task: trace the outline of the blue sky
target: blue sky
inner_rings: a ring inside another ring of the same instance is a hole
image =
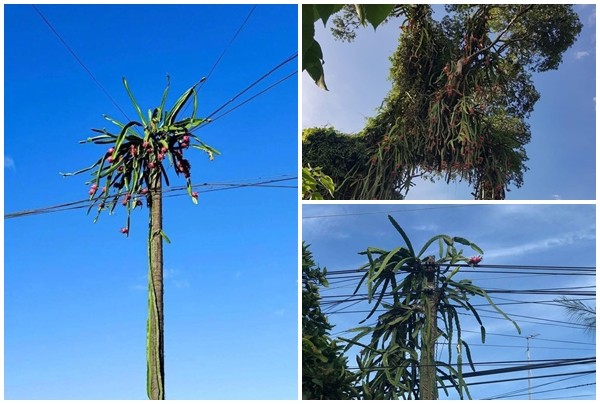
[[[302,209],[303,239],[309,244],[316,263],[330,272],[340,270],[355,269],[366,263],[366,257],[358,254],[368,247],[377,247],[390,250],[405,245],[387,218],[388,213],[393,216],[408,235],[414,248],[419,250],[426,241],[438,234],[463,237],[477,244],[484,252],[482,265],[595,266],[595,205],[524,205],[518,204],[474,205],[379,205],[375,204],[332,205],[304,204]],[[479,328],[473,317],[465,317],[460,321],[475,362],[525,360],[527,335],[541,334],[531,340],[531,358],[535,360],[563,358],[589,357],[595,355],[595,339],[572,324],[557,323],[552,321],[570,322],[563,308],[553,305],[532,303],[509,305],[508,299],[530,302],[555,299],[557,295],[489,294],[495,301],[520,324],[522,335],[518,334],[512,324],[500,318],[498,314],[480,311],[488,334],[485,346],[481,346],[481,340],[476,332]],[[573,276],[512,274],[508,269],[501,273],[491,273],[492,269],[476,268],[474,273],[458,274],[484,288],[520,290],[533,289],[587,287],[582,290],[595,292],[595,276]],[[522,381],[475,386],[470,389],[474,399],[482,399],[527,387],[527,381]],[[343,332],[359,325],[366,313],[338,313],[329,315],[333,335],[349,336]],[[555,382],[561,378],[538,379],[531,382],[534,392],[595,382],[595,375],[591,374],[541,387],[534,387],[549,382]],[[533,395],[537,399],[595,394],[594,385],[574,389]],[[323,297],[351,293],[356,285],[355,281],[339,283],[332,279],[332,284],[321,292]],[[542,376],[547,374],[593,370],[596,366],[582,365],[567,367],[532,371],[532,376]],[[493,376],[498,379],[527,377],[526,371]],[[369,306],[364,303],[345,309],[349,311],[366,310]],[[485,304],[485,299],[474,299],[473,304]],[[470,382],[480,382],[491,378],[479,377]],[[595,308],[595,299],[584,302]],[[377,317],[372,317],[366,324],[373,323]],[[479,365],[476,370],[491,369]],[[526,399],[528,396],[518,396],[513,399]],[[436,254],[437,243],[430,252]],[[465,255],[470,256],[475,254],[465,250]],[[349,357],[354,358],[355,354],[350,350]],[[496,364],[492,368],[504,367]],[[346,305],[335,307],[340,310]],[[440,398],[446,397],[440,391]]]
[[[168,399],[293,399],[297,397],[297,189],[252,187],[200,194],[197,207],[186,197],[165,198],[164,228],[173,243],[165,246],[166,393]],[[146,243],[147,209],[133,215],[129,239],[118,232],[125,222],[124,212],[102,217],[96,225],[83,209],[5,220],[4,390],[6,399],[145,399],[146,284]],[[86,199],[88,175],[63,178],[58,174],[89,166],[104,151],[101,146],[77,143],[91,135],[91,128],[111,127],[101,115],[126,120],[29,5],[4,7],[5,64],[4,210],[12,212]],[[249,5],[125,6],[39,6],[41,11],[129,117],[137,116],[120,81],[125,75],[143,111],[158,106],[168,73],[171,79],[170,103],[208,72],[253,7]],[[297,176],[298,76],[292,77],[228,115],[194,133],[223,154],[211,162],[200,151],[191,157],[193,183],[243,182]],[[297,50],[297,5],[271,6],[258,6],[199,94],[199,116],[206,116]],[[239,102],[298,69],[295,59],[241,98]],[[183,179],[171,174],[172,185],[184,185]],[[296,186],[296,180],[281,183]]]
[[[532,142],[526,147],[529,158],[527,165],[530,169],[524,176],[525,182],[522,188],[511,187],[506,199],[589,199],[595,199],[595,126],[595,90],[596,46],[595,4],[574,6],[584,27],[575,44],[565,53],[559,70],[533,75],[534,83],[541,96],[529,121],[532,133]],[[328,92],[319,89],[304,71],[302,78],[302,127],[309,127],[330,125],[345,133],[354,133],[363,129],[366,118],[374,115],[392,85],[388,79],[390,64],[388,58],[395,51],[398,42],[400,19],[379,27],[375,33],[371,27],[360,29],[354,42],[350,44],[334,40],[329,28],[324,28],[321,23],[316,24],[316,38],[323,50],[325,62],[324,69]],[[472,199],[472,190],[465,181],[447,184],[441,179],[434,184],[429,181],[417,180],[416,185],[408,192],[407,199],[418,200],[447,199]],[[438,17],[443,11],[443,6],[437,4],[434,9]]]

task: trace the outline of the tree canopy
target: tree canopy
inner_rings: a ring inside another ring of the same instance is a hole
[[[408,5],[393,7],[391,16],[404,16],[398,46],[391,58],[390,78],[392,87],[375,117],[370,118],[362,131],[352,137],[339,133],[332,137],[332,128],[312,128],[303,141],[303,163],[321,167],[336,183],[336,199],[401,199],[407,194],[414,178],[420,176],[434,180],[442,178],[447,182],[457,179],[465,180],[472,186],[475,199],[504,199],[509,186],[522,187],[527,158],[525,147],[531,140],[531,132],[527,120],[540,96],[533,83],[531,74],[559,68],[563,54],[574,42],[583,26],[570,5],[487,5],[446,5],[447,15],[440,21],[433,20],[431,5]],[[343,40],[353,40],[360,16],[351,8],[344,8],[342,14],[334,19],[334,35]],[[349,138],[354,150],[362,149],[366,152],[358,159],[355,153],[344,154],[337,147]],[[337,163],[321,160],[337,154]],[[328,172],[328,164],[338,168]]]
[[[319,268],[314,262],[308,245],[303,243],[302,264],[302,280],[303,284],[302,295],[302,399],[350,399],[357,396],[356,390],[353,386],[356,376],[347,369],[347,359],[342,355],[343,346],[339,346],[328,334],[332,327],[327,318],[320,308],[320,301],[319,286],[328,287],[326,276],[326,269]]]

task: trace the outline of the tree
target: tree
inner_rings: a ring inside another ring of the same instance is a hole
[[[107,120],[120,128],[119,133],[111,133],[104,129],[91,129],[99,135],[80,141],[110,146],[93,165],[73,173],[62,174],[68,176],[91,171],[89,198],[91,202],[88,213],[97,205],[96,221],[102,212],[112,213],[119,204],[123,206],[127,213],[126,225],[120,232],[129,237],[131,212],[137,208],[142,208],[144,198],[149,208],[148,255],[149,261],[147,344],[147,394],[150,399],[165,399],[164,372],[164,322],[163,299],[163,240],[170,242],[163,230],[162,217],[162,190],[163,180],[168,187],[169,181],[164,164],[167,158],[177,175],[183,175],[186,180],[188,194],[194,203],[198,203],[198,194],[192,190],[191,175],[191,165],[184,155],[184,151],[190,147],[205,151],[211,160],[219,152],[201,141],[192,131],[208,121],[196,117],[197,99],[196,87],[202,80],[184,93],[169,111],[165,110],[169,87],[169,78],[159,107],[148,111],[149,116],[145,117],[124,79],[123,83],[141,121],[131,121],[125,124],[106,116]],[[179,112],[193,100],[192,117],[177,120]],[[143,130],[143,135],[137,132],[138,128]]]
[[[323,194],[333,198],[335,186],[331,178],[323,173],[321,168],[319,167],[314,168],[309,165],[308,167],[303,167],[302,172],[302,198],[306,200],[324,200]],[[326,191],[322,193],[321,189]]]
[[[324,64],[323,55],[320,45],[315,39],[315,24],[320,18],[325,26],[330,17],[341,10],[344,10],[345,15],[352,12],[359,22],[349,21],[348,24],[354,26],[371,24],[374,29],[388,18],[388,17],[397,6],[391,5],[366,5],[356,4],[352,5],[332,4],[302,4],[302,48],[303,62],[302,71],[306,70],[318,86],[324,90],[328,90],[325,82],[323,64]],[[345,27],[339,27],[342,31],[350,31]],[[354,38],[353,33],[349,32],[347,36]]]
[[[473,196],[477,199],[504,199],[509,185],[522,186],[527,158],[525,146],[532,138],[527,120],[539,98],[531,77],[532,73],[557,69],[564,53],[574,42],[582,27],[577,15],[570,5],[491,5],[446,5],[447,16],[440,22],[433,20],[430,5],[407,5],[400,9],[405,17],[397,50],[391,58],[390,76],[392,87],[377,114],[357,136],[367,151],[367,164],[358,161],[345,175],[346,186],[353,199],[398,199],[404,196],[412,185],[411,179],[420,176],[433,180],[443,178],[448,182],[460,178],[473,186]],[[343,39],[351,39],[352,35],[342,29],[352,22],[352,13],[336,21],[337,34]],[[312,144],[303,143],[303,164],[325,167],[325,162],[310,158]],[[353,159],[349,157],[345,160],[351,165]]]
[[[315,265],[308,245],[303,243],[302,262],[302,280],[303,284],[302,295],[302,399],[348,399],[355,398],[357,393],[353,386],[356,376],[347,369],[347,360],[342,354],[343,346],[338,345],[337,341],[330,339],[329,332],[332,328],[327,318],[320,308],[320,301],[319,286],[327,287],[328,283],[326,277],[327,271]]]
[[[417,253],[407,235],[392,216],[387,216],[405,244],[389,251],[371,246],[359,254],[367,256],[369,262],[358,270],[365,272],[353,294],[357,294],[361,286],[366,283],[369,303],[374,302],[369,313],[361,323],[372,317],[381,305],[386,311],[379,316],[375,325],[355,328],[356,336],[348,340],[348,347],[357,346],[362,348],[357,358],[361,383],[360,390],[363,399],[436,399],[439,386],[447,393],[446,381],[450,383],[460,396],[471,398],[462,370],[465,358],[472,370],[475,370],[468,343],[462,337],[459,313],[456,309],[463,309],[472,314],[480,325],[482,343],[485,343],[486,331],[481,319],[470,299],[475,296],[484,297],[497,312],[512,323],[520,334],[519,326],[496,306],[484,290],[467,279],[458,281],[453,278],[460,272],[461,264],[475,266],[482,260],[481,256],[467,257],[456,247],[463,245],[480,254],[484,253],[477,245],[461,237],[452,237],[442,234],[432,237]],[[436,359],[435,347],[439,340],[448,345],[448,360]],[[437,243],[439,258],[427,253]],[[452,352],[456,350],[455,366]],[[368,338],[368,342],[361,342],[364,337]]]
[[[571,319],[585,328],[585,332],[595,336],[596,328],[596,310],[590,306],[587,305],[580,300],[568,298],[564,296],[554,301],[560,305],[563,306],[568,315]]]

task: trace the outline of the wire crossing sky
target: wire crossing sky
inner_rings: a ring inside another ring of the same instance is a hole
[[[105,151],[98,145],[78,143],[92,135],[91,128],[115,129],[103,114],[121,121],[122,115],[137,115],[121,83],[124,76],[143,111],[157,107],[169,76],[171,87],[167,104],[169,108],[183,92],[206,76],[198,98],[198,118],[219,110],[211,123],[194,132],[199,138],[222,153],[211,162],[202,153],[189,153],[195,181],[200,194],[198,206],[186,198],[164,198],[164,230],[172,243],[165,245],[165,336],[167,399],[295,399],[297,395],[297,139],[298,117],[297,50],[297,5],[36,5],[56,34],[30,5],[4,6],[5,82],[5,212],[23,212],[87,199],[86,175],[62,178],[59,172],[71,172],[90,165]],[[128,240],[119,231],[126,213],[116,208],[114,215],[101,217],[97,223],[76,203],[60,214],[28,215],[5,222],[5,399],[145,399],[146,264],[147,209],[134,213]],[[171,174],[169,196],[179,196],[186,181]],[[240,376],[236,389],[231,389],[231,371]]]

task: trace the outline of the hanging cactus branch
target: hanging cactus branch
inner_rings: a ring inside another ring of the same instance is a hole
[[[88,211],[97,206],[96,222],[101,212],[111,212],[120,204],[127,210],[127,226],[121,230],[123,234],[129,235],[130,214],[133,210],[143,206],[142,200],[149,197],[149,183],[151,175],[158,173],[168,186],[169,180],[165,165],[167,161],[174,169],[177,176],[182,175],[186,181],[188,194],[194,203],[198,202],[198,193],[192,190],[191,173],[191,164],[184,156],[184,152],[191,147],[205,152],[211,161],[220,152],[200,140],[192,131],[211,120],[197,118],[197,101],[196,84],[189,89],[178,99],[169,111],[164,110],[170,84],[167,76],[167,83],[160,106],[153,110],[149,110],[146,118],[130,89],[127,80],[123,77],[123,84],[138,114],[140,121],[131,121],[125,124],[107,116],[103,117],[119,128],[118,133],[112,133],[105,129],[91,129],[100,134],[79,142],[92,143],[109,146],[104,154],[91,166],[72,173],[61,173],[64,177],[91,171],[91,180],[85,183],[90,185],[89,198],[92,203]],[[193,111],[191,117],[177,121],[178,113],[193,99]],[[137,129],[143,130],[143,135],[137,133]]]
[[[477,245],[462,237],[453,237],[443,234],[434,236],[416,253],[406,233],[392,217],[387,216],[405,244],[390,251],[371,247],[360,253],[367,256],[368,262],[358,270],[364,273],[354,293],[358,293],[361,286],[366,283],[368,303],[375,302],[362,323],[373,316],[380,306],[386,311],[378,317],[375,325],[355,328],[349,331],[357,334],[351,339],[339,338],[349,344],[346,349],[356,345],[362,348],[357,358],[363,399],[437,399],[437,384],[447,392],[445,385],[448,381],[462,398],[471,396],[462,375],[463,357],[471,369],[475,369],[469,345],[463,338],[458,308],[463,309],[474,316],[480,326],[482,343],[485,343],[486,331],[480,316],[469,300],[475,296],[484,297],[495,310],[514,325],[517,331],[521,332],[517,324],[495,305],[484,289],[474,285],[470,279],[454,280],[459,271],[461,263],[474,266],[483,260],[481,256],[467,257],[460,246],[464,246],[479,254],[484,252]],[[449,360],[435,359],[435,347],[438,341],[446,341]],[[437,245],[438,259],[429,250]],[[457,356],[455,365],[452,358],[454,349]],[[438,316],[443,324],[438,326]]]
[[[204,151],[212,161],[219,152],[201,141],[192,131],[209,120],[197,118],[197,95],[195,88],[201,81],[189,89],[178,99],[170,110],[166,111],[165,106],[169,88],[169,77],[160,106],[149,111],[146,118],[124,79],[123,84],[138,114],[140,121],[131,121],[125,124],[106,116],[107,120],[119,128],[118,133],[111,133],[106,129],[91,129],[98,134],[79,143],[92,143],[109,146],[99,159],[91,166],[75,172],[61,175],[68,176],[90,172],[91,178],[86,184],[91,185],[88,192],[91,203],[88,213],[97,206],[95,222],[103,211],[112,213],[120,203],[127,211],[126,225],[120,230],[122,234],[129,236],[131,211],[143,206],[144,198],[149,209],[148,257],[149,261],[148,288],[147,359],[147,393],[149,399],[165,399],[164,374],[164,321],[163,298],[163,240],[170,242],[163,230],[162,221],[162,184],[170,185],[165,164],[174,167],[175,175],[183,175],[186,181],[188,194],[194,203],[198,204],[198,193],[192,190],[190,162],[183,155],[191,147]],[[192,117],[178,120],[178,113],[193,99]],[[143,129],[143,135],[137,132]]]

